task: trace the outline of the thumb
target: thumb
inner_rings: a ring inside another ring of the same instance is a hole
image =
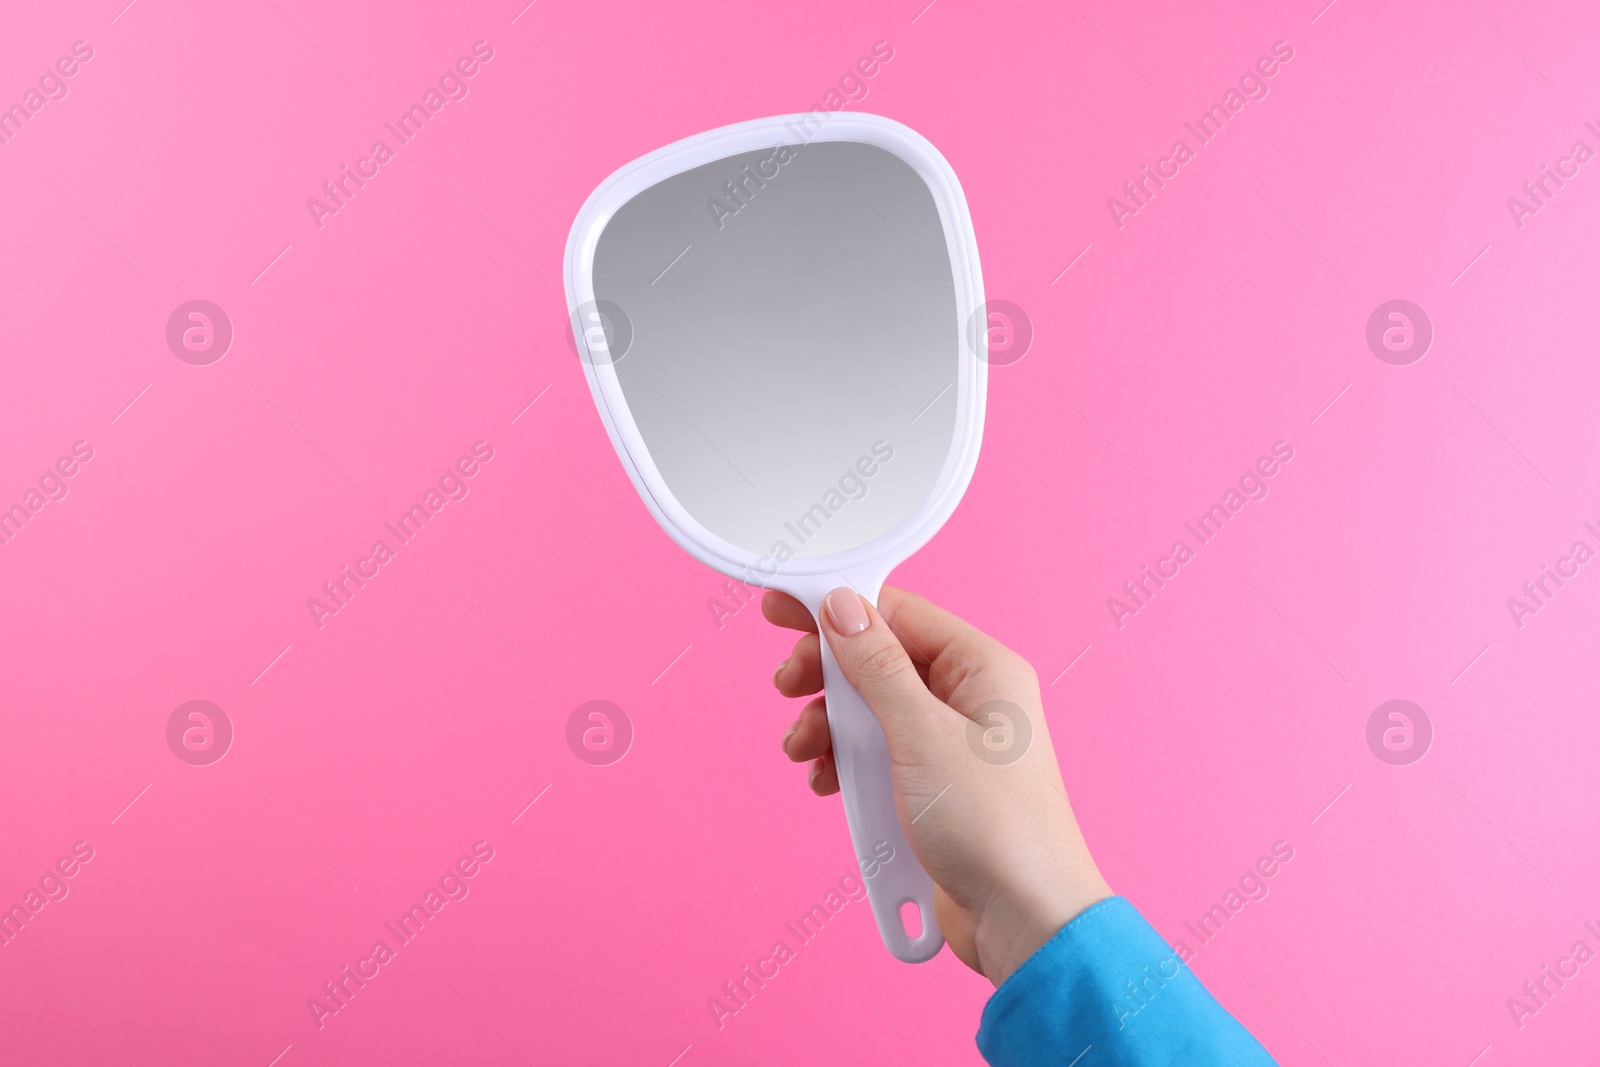
[[[872,709],[892,747],[898,748],[918,724],[927,724],[930,705],[940,704],[928,690],[903,646],[884,618],[854,590],[846,587],[833,590],[824,598],[820,618],[820,629],[842,673]]]

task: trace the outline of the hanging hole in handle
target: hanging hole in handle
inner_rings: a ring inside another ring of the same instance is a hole
[[[921,937],[923,930],[923,923],[919,905],[913,900],[907,900],[902,902],[899,908],[899,920],[906,937],[910,940],[914,941]]]

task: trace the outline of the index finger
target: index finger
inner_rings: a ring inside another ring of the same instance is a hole
[[[761,605],[763,616],[770,622],[781,627],[812,633],[818,633],[818,626],[811,612],[800,601],[789,595],[775,590],[767,590],[762,597]]]

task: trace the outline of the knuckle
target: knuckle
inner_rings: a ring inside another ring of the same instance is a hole
[[[864,679],[879,683],[896,678],[911,666],[903,650],[894,643],[883,643],[863,653],[856,663],[857,673]]]
[[[991,674],[1019,683],[1037,685],[1038,676],[1036,670],[1026,657],[1008,647],[996,642],[987,659]]]

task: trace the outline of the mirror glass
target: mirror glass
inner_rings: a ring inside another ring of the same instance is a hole
[[[597,305],[625,319],[628,338],[613,363],[629,412],[666,484],[682,508],[714,535],[760,556],[806,558],[830,555],[874,540],[911,515],[932,491],[953,446],[960,330],[949,250],[934,199],[922,178],[903,160],[880,147],[858,142],[820,141],[739,154],[678,174],[643,191],[618,209],[599,237],[592,274]]]

